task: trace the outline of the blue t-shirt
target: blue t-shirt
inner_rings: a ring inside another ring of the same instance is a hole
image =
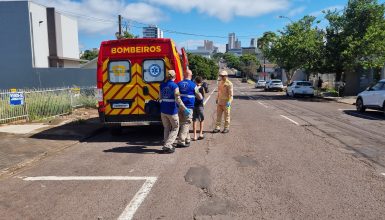
[[[196,84],[192,81],[188,79],[186,79],[178,83],[179,90],[181,94],[181,98],[183,102],[186,107],[192,109],[194,108],[195,98],[195,92]]]
[[[178,87],[178,85],[174,82],[171,80],[168,81],[163,83],[162,83],[160,87],[161,97],[161,113],[162,113],[170,115],[174,115],[178,113],[178,108],[177,104],[175,100],[175,89],[179,88]]]

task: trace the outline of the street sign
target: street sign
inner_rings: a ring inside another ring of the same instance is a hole
[[[24,105],[24,94],[21,92],[11,92],[10,95],[10,105],[13,106]]]

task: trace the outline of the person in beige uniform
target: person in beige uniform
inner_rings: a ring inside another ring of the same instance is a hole
[[[222,122],[222,116],[224,113],[224,118],[225,120],[223,133],[227,133],[229,132],[230,120],[230,112],[231,106],[233,99],[233,85],[229,79],[228,78],[228,74],[226,71],[222,71],[218,74],[221,78],[221,80],[218,86],[217,107],[217,117],[216,126],[213,132],[215,133],[219,133],[220,131],[221,126]]]

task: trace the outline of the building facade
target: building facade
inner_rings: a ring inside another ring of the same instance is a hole
[[[257,38],[252,38],[250,41],[250,47],[255,47],[256,49],[257,45]]]
[[[55,76],[55,71],[65,74],[66,70],[57,71],[57,69],[65,68],[80,68],[77,20],[59,13],[53,8],[48,8],[42,5],[29,1],[0,1],[0,29],[2,30],[0,36],[0,47],[3,53],[0,53],[1,79],[0,88],[9,88],[40,87],[45,86],[50,87],[54,85],[83,84],[81,83],[76,83],[76,71],[73,69],[67,71],[72,73],[65,76]],[[50,77],[50,79],[44,79],[45,76]],[[59,78],[65,81],[58,81]]]
[[[1,34],[1,39],[2,48],[10,46],[14,47],[18,47],[19,42],[23,42],[23,49],[28,51],[25,58],[29,61],[22,64],[15,60],[12,61],[20,63],[17,65],[26,65],[38,68],[59,67],[80,67],[77,20],[66,16],[56,12],[54,8],[50,8],[28,1],[9,1],[7,2],[0,2],[0,21],[1,19],[0,28],[5,31]],[[17,15],[18,19],[11,19]],[[1,60],[9,60],[9,58],[5,58]]]
[[[147,27],[143,27],[143,38],[163,38],[163,31],[159,28],[156,26],[149,26]]]
[[[235,33],[230,33],[228,39],[228,50],[236,48],[235,47],[235,42],[236,40]]]

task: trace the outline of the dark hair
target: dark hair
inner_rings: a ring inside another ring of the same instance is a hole
[[[198,84],[202,83],[203,80],[201,76],[197,76],[195,79],[195,82]]]

